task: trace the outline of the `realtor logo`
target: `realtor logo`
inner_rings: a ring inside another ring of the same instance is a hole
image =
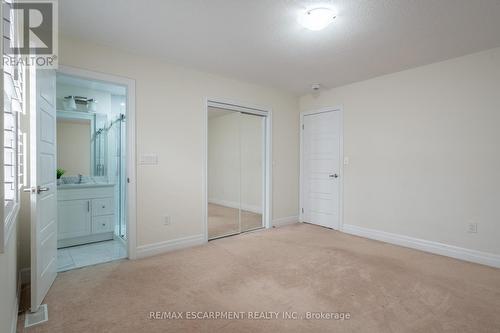
[[[26,0],[17,0],[10,4],[7,8],[10,12],[8,16],[10,19],[10,43],[6,45],[3,65],[14,66],[21,61],[26,66],[37,66],[37,68],[56,68],[57,64],[58,38],[57,34],[58,22],[57,0],[30,1]]]

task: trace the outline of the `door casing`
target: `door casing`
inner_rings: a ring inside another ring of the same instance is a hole
[[[136,222],[137,217],[136,206],[136,194],[137,190],[136,179],[136,111],[135,113],[136,103],[135,80],[129,78],[68,66],[59,65],[57,72],[85,79],[110,83],[125,86],[127,91],[126,120],[127,150],[127,173],[126,177],[128,182],[127,191],[127,231],[128,259],[137,259]]]

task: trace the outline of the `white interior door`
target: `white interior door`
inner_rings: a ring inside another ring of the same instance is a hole
[[[31,188],[31,308],[33,312],[37,311],[57,275],[57,210],[56,163],[56,143],[55,70],[37,70],[35,83],[36,87],[36,113],[34,107],[31,108],[30,127],[31,142],[30,147],[30,160],[31,170],[30,174]]]
[[[340,223],[340,195],[341,183],[340,179],[341,143],[341,120],[340,111],[331,111],[313,114],[304,115],[303,120],[302,151],[302,221],[335,229],[339,229]]]

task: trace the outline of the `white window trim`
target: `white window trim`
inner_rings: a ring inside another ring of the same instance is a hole
[[[15,184],[16,198],[13,202],[13,206],[8,212],[7,216],[5,216],[5,179],[4,175],[5,171],[4,166],[4,133],[0,137],[0,163],[3,167],[3,169],[0,173],[0,178],[2,185],[0,188],[0,199],[1,203],[0,208],[0,215],[4,219],[0,223],[0,253],[4,253],[8,246],[17,224],[20,207],[21,188],[19,181],[19,176],[20,172],[19,167],[19,156],[20,124],[19,120],[20,114],[16,114],[16,123],[17,129],[15,134],[16,144],[15,142],[16,152],[14,157],[16,160],[15,169]],[[4,132],[4,114],[5,110],[4,97],[0,98],[0,109],[2,113],[0,117],[0,127]],[[4,76],[4,70],[2,67],[1,72],[0,87],[5,95]],[[1,6],[0,15],[2,22],[0,29],[0,34],[3,38],[4,33],[3,28],[3,0]],[[23,88],[22,94],[24,98],[26,95],[25,85],[23,83],[22,90]],[[11,22],[11,29],[16,29],[15,22]],[[24,110],[26,110],[25,99],[22,104]],[[11,31],[10,37],[13,38],[16,34]],[[2,47],[0,54],[3,56],[4,51]],[[16,19],[11,17],[11,20],[17,21]],[[23,78],[25,77],[25,73],[23,73]],[[11,3],[11,1],[7,1],[6,2]]]
[[[3,253],[5,248],[8,244],[11,236],[16,225],[18,214],[19,216],[20,207],[20,203],[16,201],[13,208],[8,215],[5,220],[4,231],[5,235],[1,253],[2,252]]]

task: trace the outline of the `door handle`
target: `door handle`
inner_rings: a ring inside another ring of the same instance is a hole
[[[39,193],[44,192],[50,191],[50,188],[46,187],[37,186],[37,190],[36,188],[37,194],[41,194]]]
[[[51,190],[49,189],[51,188],[38,186],[36,187],[27,188],[23,189],[23,192],[35,193],[40,194],[42,192],[46,192]]]
[[[330,174],[329,177],[332,178],[337,178],[340,176],[337,174]]]

